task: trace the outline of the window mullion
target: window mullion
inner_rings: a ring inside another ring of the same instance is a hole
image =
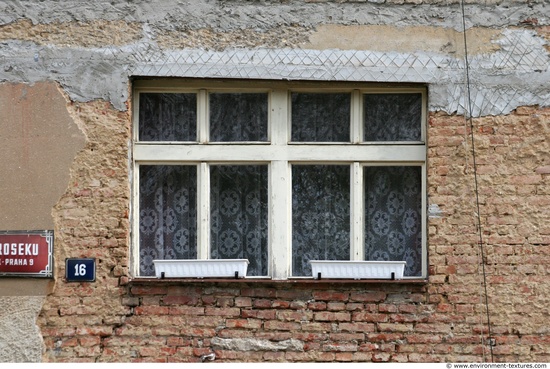
[[[271,103],[270,136],[272,145],[279,146],[286,146],[289,138],[289,101],[288,92],[285,90],[274,90],[271,94]]]
[[[286,279],[290,275],[291,255],[291,193],[290,168],[287,160],[274,160],[270,162],[269,179],[269,244],[270,274],[273,279]],[[289,136],[289,98],[287,90],[275,90],[270,94],[271,100],[270,131],[271,147],[275,149],[287,147]]]
[[[269,194],[270,202],[269,207],[270,243],[270,268],[272,279],[285,279],[290,275],[291,257],[292,250],[291,245],[291,188],[290,167],[288,161],[272,161],[270,169],[270,179]]]
[[[351,179],[351,249],[351,260],[364,260],[364,229],[363,225],[364,213],[364,199],[362,167],[360,163],[356,162],[352,164]]]
[[[198,231],[197,242],[197,259],[208,259],[210,256],[209,249],[210,251],[210,174],[209,165],[206,163],[200,163],[198,170],[197,190],[198,196],[198,206],[197,227]]]
[[[198,139],[199,143],[207,143],[209,140],[208,110],[208,94],[205,89],[201,89],[198,94],[197,105],[198,103],[197,110],[198,132]]]
[[[362,142],[363,136],[362,117],[361,94],[359,90],[355,90],[352,92],[351,107],[351,143],[358,143]]]

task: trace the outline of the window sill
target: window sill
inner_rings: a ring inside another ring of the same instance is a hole
[[[332,284],[330,285],[369,284],[428,284],[428,278],[413,278],[390,280],[392,279],[324,279],[300,278],[281,280],[274,280],[270,278],[166,278],[162,279],[153,277],[137,277],[128,279],[128,284],[184,284],[272,284],[315,285]]]

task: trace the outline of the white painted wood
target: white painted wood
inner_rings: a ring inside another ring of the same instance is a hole
[[[289,140],[289,132],[290,128],[289,123],[289,96],[287,90],[275,90],[270,94],[271,110],[271,115],[270,136],[272,145],[277,146],[285,146]]]
[[[363,134],[362,97],[360,90],[354,90],[352,93],[351,122],[351,142],[355,144],[362,142],[363,138]]]
[[[205,163],[201,163],[198,167],[197,174],[198,174],[197,183],[198,213],[197,222],[198,220],[197,229],[197,259],[208,259],[210,256],[210,190],[210,172],[209,165]]]
[[[351,227],[351,245],[350,260],[364,260],[364,224],[363,220],[364,216],[363,173],[363,168],[359,163],[355,162],[352,166],[351,175],[351,182],[352,186],[351,191],[351,217],[350,221]]]
[[[132,227],[133,236],[131,240],[130,261],[130,267],[129,267],[131,275],[135,276],[139,275],[139,266],[140,268],[139,259],[139,230],[140,232],[139,226],[140,224],[139,219],[140,215],[139,202],[139,165],[134,165],[132,173],[132,189],[134,196],[132,197],[130,213],[130,220]]]
[[[287,161],[273,161],[270,166],[269,191],[270,197],[269,210],[269,221],[270,229],[269,233],[270,255],[270,272],[273,279],[285,279],[290,275],[291,267],[291,245],[292,239],[291,234],[291,173],[290,166]]]
[[[208,102],[208,95],[206,89],[202,89],[198,92],[197,101],[197,136],[198,142],[203,143],[207,143],[209,140],[209,125]]]
[[[134,147],[134,159],[139,162],[160,163],[180,162],[184,161],[193,162],[266,162],[278,160],[284,160],[294,162],[300,161],[313,163],[326,162],[334,163],[367,162],[398,162],[409,163],[413,162],[422,163],[425,159],[425,145],[287,145],[253,145],[231,144],[191,145],[145,144]]]

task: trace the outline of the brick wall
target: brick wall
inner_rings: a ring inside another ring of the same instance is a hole
[[[38,320],[46,348],[43,361],[94,361],[195,362],[213,351],[220,362],[295,361],[336,361],[449,362],[490,360],[489,347],[479,341],[488,333],[477,223],[470,123],[462,117],[433,112],[429,118],[428,187],[430,205],[438,208],[429,218],[429,281],[425,283],[401,283],[253,282],[200,282],[178,283],[157,280],[148,282],[131,280],[128,275],[130,183],[128,170],[129,114],[117,111],[103,101],[69,105],[69,110],[87,137],[87,144],[73,163],[70,186],[55,208],[57,261],[70,257],[94,257],[98,259],[97,281],[93,283],[65,283],[62,263],[57,263],[55,288],[48,297]],[[474,119],[474,126],[481,220],[491,329],[496,342],[493,352],[495,361],[550,361],[549,328],[550,285],[546,266],[550,260],[549,158],[550,110],[523,106],[510,115]]]

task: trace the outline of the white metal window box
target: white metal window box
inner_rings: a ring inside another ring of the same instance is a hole
[[[319,260],[311,260],[312,273],[313,277],[319,279],[323,278],[330,279],[402,279],[403,277],[406,261],[363,261]]]
[[[212,259],[206,260],[188,259],[180,260],[154,260],[155,273],[157,278],[198,278],[219,277],[228,278],[226,277],[241,278],[245,278],[249,262],[247,259]]]

